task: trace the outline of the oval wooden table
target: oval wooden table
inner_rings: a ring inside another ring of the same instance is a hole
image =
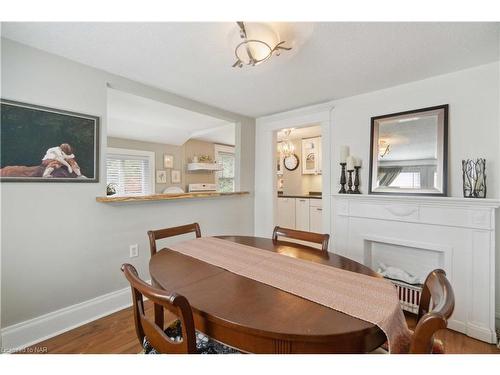
[[[251,279],[230,272],[223,269],[166,248],[155,254],[150,260],[149,267],[153,282],[158,286],[168,291],[174,291],[185,296],[192,306],[196,328],[217,340],[246,352],[255,353],[362,353],[374,350],[386,341],[386,335],[375,325]],[[344,257],[290,242],[255,237],[235,236],[217,236],[219,238],[255,247],[267,251],[272,251],[288,256],[324,264],[358,273],[377,276],[371,269]]]

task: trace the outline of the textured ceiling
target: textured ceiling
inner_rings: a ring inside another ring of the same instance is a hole
[[[499,58],[498,23],[300,23],[274,24],[282,38],[293,46],[293,50],[257,67],[231,68],[234,58],[233,50],[237,39],[237,29],[234,23],[2,23],[3,36],[89,65],[230,111],[255,117],[315,103],[363,93],[495,61]]]

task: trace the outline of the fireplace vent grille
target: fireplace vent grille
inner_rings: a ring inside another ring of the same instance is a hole
[[[416,314],[418,313],[419,306],[422,289],[422,286],[418,285],[412,285],[401,282],[396,280],[390,279],[390,280],[394,285],[397,291],[401,306],[403,310]]]

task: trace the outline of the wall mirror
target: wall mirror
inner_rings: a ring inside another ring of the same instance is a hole
[[[375,117],[371,117],[371,146],[369,194],[375,194],[434,195],[447,196],[447,139],[448,117],[448,105],[432,107]]]

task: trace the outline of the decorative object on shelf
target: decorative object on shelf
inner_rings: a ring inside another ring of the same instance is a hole
[[[283,139],[279,144],[279,151],[282,157],[285,158],[294,155],[295,150],[295,146],[294,145],[290,139],[290,135],[293,129],[283,129],[283,135],[284,133]]]
[[[487,189],[486,184],[486,176],[485,172],[486,166],[486,159],[482,158],[477,159],[472,159],[462,160],[463,182],[463,191],[464,197],[469,198],[486,198]]]
[[[2,182],[99,182],[99,117],[7,100],[0,99],[1,123],[0,168],[0,178]]]
[[[194,163],[198,163],[199,161],[198,156],[194,155],[192,158],[191,162]]]
[[[354,194],[361,194],[361,193],[359,189],[360,182],[359,179],[359,169],[362,168],[358,165],[354,166],[355,170],[354,185],[353,195]]]
[[[349,194],[353,194],[354,192],[354,190],[352,190],[353,183],[352,176],[354,170],[347,170],[348,175],[348,179],[347,186],[348,184],[347,192],[345,193]]]
[[[213,162],[211,157],[208,155],[199,155],[198,158],[198,162],[203,163],[211,163]],[[193,161],[194,163],[194,160]]]
[[[167,171],[165,170],[157,170],[156,173],[156,183],[159,184],[166,184],[167,182]]]
[[[265,61],[269,60],[273,55],[279,56],[282,50],[291,50],[291,47],[285,47],[284,45],[285,41],[279,41],[279,37],[275,31],[268,25],[261,23],[254,23],[246,24],[242,21],[238,21],[237,24],[239,28],[239,35],[242,40],[235,48],[236,62],[231,66],[241,68],[245,65],[255,66],[260,64]]]
[[[371,138],[368,194],[418,195],[447,196],[447,162],[448,114],[449,106],[446,104],[437,106],[378,116],[371,118]]]
[[[345,194],[346,192],[345,186],[346,184],[346,172],[347,158],[349,155],[349,147],[344,145],[340,147],[340,158],[341,172],[340,181],[341,189],[339,190],[339,194]]]
[[[299,164],[299,159],[297,155],[295,154],[293,154],[285,158],[284,159],[284,166],[287,170],[292,171],[296,170],[298,168]]]
[[[341,167],[341,172],[340,181],[341,189],[339,190],[339,194],[345,194],[346,192],[345,186],[346,184],[346,171],[345,169],[346,165],[345,161],[340,163]]]
[[[164,154],[164,168],[168,169],[172,169],[174,165],[174,156],[169,154]]]
[[[108,183],[106,189],[106,195],[109,196],[113,195],[117,193],[116,188],[118,187],[117,184],[113,183]]]
[[[175,184],[181,183],[181,174],[180,170],[171,169],[171,182]]]

